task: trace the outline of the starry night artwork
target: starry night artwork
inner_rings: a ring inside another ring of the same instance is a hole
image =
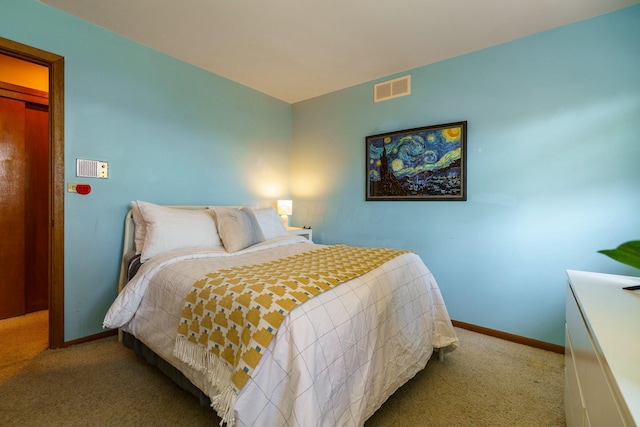
[[[416,201],[437,200],[466,201],[466,141],[467,121],[458,122],[375,135],[366,137],[367,181],[366,201]]]

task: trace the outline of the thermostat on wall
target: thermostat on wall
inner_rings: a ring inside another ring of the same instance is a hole
[[[76,166],[76,176],[80,177],[99,178],[108,178],[108,162],[105,162],[93,160],[77,159]]]

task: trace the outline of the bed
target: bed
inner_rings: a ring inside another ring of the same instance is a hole
[[[227,426],[361,426],[392,394],[425,366],[435,351],[442,358],[445,352],[455,349],[457,339],[437,283],[419,256],[413,252],[384,248],[358,248],[342,245],[320,245],[287,232],[274,209],[230,206],[162,206],[138,200],[126,217],[122,267],[118,295],[104,318],[104,328],[120,329],[124,341],[211,406]]]

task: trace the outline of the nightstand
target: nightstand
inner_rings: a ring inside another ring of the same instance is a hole
[[[309,240],[312,241],[312,229],[307,229],[299,227],[287,227],[287,230],[290,234],[303,236],[304,237]]]

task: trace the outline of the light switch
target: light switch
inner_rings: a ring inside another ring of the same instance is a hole
[[[108,178],[108,162],[98,162],[98,177],[101,178]]]
[[[86,195],[90,193],[91,191],[91,187],[89,184],[77,183],[73,183],[69,182],[67,186],[67,191],[70,193],[77,193],[82,195]]]

